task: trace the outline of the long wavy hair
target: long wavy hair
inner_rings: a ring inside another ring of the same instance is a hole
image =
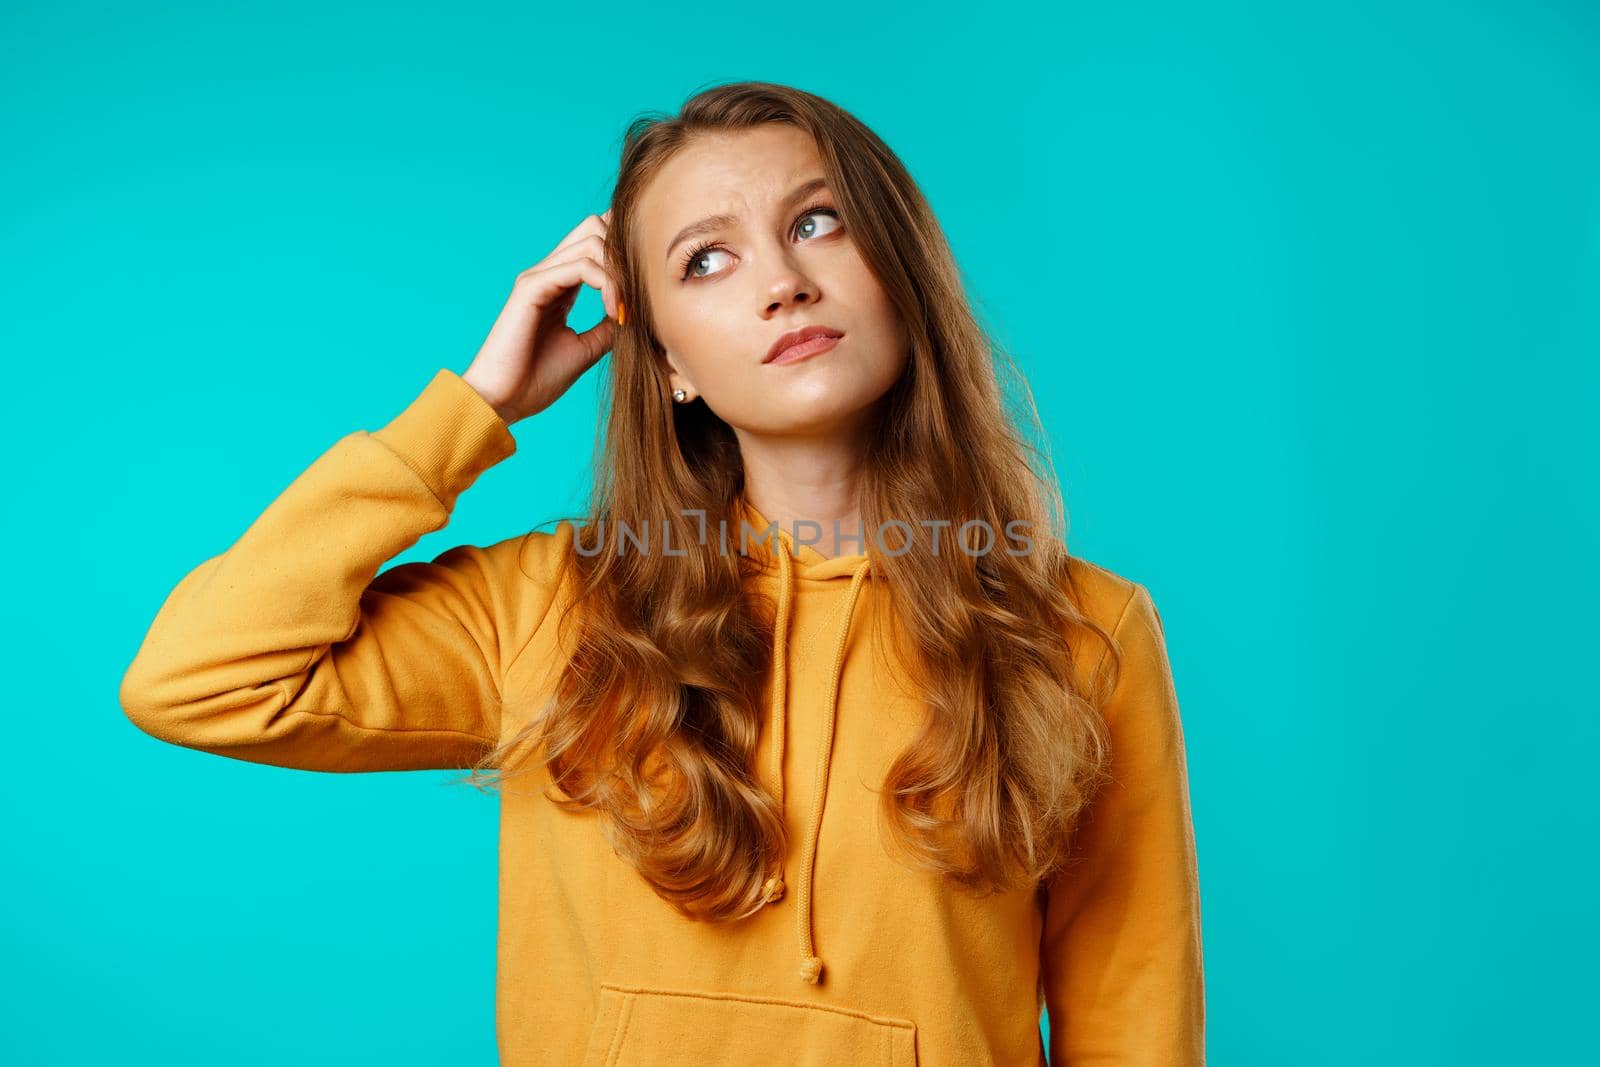
[[[1030,390],[1008,355],[979,323],[937,219],[898,156],[862,122],[833,103],[798,88],[743,81],[699,91],[673,116],[646,113],[627,126],[611,207],[609,265],[628,313],[616,335],[596,442],[595,483],[582,552],[569,551],[561,566],[573,592],[558,625],[579,628],[552,694],[530,721],[473,766],[469,782],[483,787],[542,766],[551,778],[544,795],[569,810],[592,811],[615,851],[680,912],[695,919],[733,920],[761,910],[764,881],[788,850],[780,803],[754,770],[773,646],[774,601],[750,588],[761,557],[703,547],[694,508],[739,530],[744,474],[736,435],[705,403],[673,403],[641,269],[636,209],[641,193],[667,160],[697,137],[786,122],[813,136],[843,225],[910,330],[907,370],[885,398],[864,462],[861,511],[868,532],[896,516],[939,515],[955,528],[982,519],[993,532],[1020,518],[1035,532],[1029,553],[930,551],[926,527],[912,531],[912,550],[888,554],[868,535],[866,552],[891,601],[892,647],[911,650],[901,665],[927,707],[921,731],[891,765],[881,795],[880,822],[902,858],[980,894],[1038,882],[1065,861],[1070,830],[1107,773],[1108,737],[1099,709],[1111,677],[1080,678],[1072,651],[1088,634],[1115,650],[1111,636],[1081,612],[1068,570],[1063,509]],[[688,555],[618,551],[619,527],[661,529]],[[1019,385],[1013,418],[997,370]]]

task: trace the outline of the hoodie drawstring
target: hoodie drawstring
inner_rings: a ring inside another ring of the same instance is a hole
[[[787,551],[779,551],[780,583],[777,616],[775,624],[773,660],[774,668],[770,719],[772,723],[773,734],[771,779],[777,792],[781,813],[784,809],[784,784],[783,769],[784,743],[786,738],[787,680],[787,634],[792,608],[791,599],[792,566]],[[767,879],[764,888],[765,899],[770,903],[782,898],[786,887],[781,873],[782,869],[780,860],[780,873]]]
[[[853,571],[833,660],[828,691],[829,707],[822,747],[818,760],[814,786],[814,800],[807,832],[800,885],[800,906],[797,910],[802,961],[800,975],[804,982],[819,984],[823,968],[821,956],[815,954],[812,926],[813,875],[830,767],[836,718],[838,690],[852,615],[859,590],[870,567],[870,562],[863,562]]]
[[[864,560],[854,568],[842,613],[828,684],[828,712],[815,774],[812,806],[805,829],[797,913],[802,982],[820,984],[824,960],[816,954],[812,927],[814,873],[833,748],[839,687],[853,613],[862,584],[870,571],[870,561]],[[785,543],[778,552],[779,584],[773,651],[774,674],[771,703],[771,719],[774,738],[771,748],[771,777],[777,791],[781,811],[786,809],[783,769],[787,722],[788,631],[792,620],[795,576],[791,559],[792,543],[781,530],[779,536]],[[781,873],[768,878],[763,888],[768,903],[781,899],[787,889]]]

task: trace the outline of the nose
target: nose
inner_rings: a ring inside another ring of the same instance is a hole
[[[765,313],[770,316],[789,304],[814,304],[821,298],[820,287],[785,256],[780,268],[768,286]]]

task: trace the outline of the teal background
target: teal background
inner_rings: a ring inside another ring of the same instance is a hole
[[[494,1063],[495,802],[437,774],[323,775],[243,764],[157,743],[123,718],[116,687],[162,597],[188,569],[227,546],[290,480],[341,435],[389,420],[444,366],[465,370],[518,273],[605,202],[625,121],[713,83],[752,77],[801,85],[854,110],[901,153],[937,208],[985,318],[1030,374],[1068,500],[1073,551],[1149,586],[1163,614],[1185,722],[1202,882],[1210,1062],[1223,1065],[1563,1063],[1585,1058],[1595,989],[1595,601],[1600,15],[1582,2],[1270,4],[1177,4],[804,8],[489,5],[8,5],[0,19],[2,419],[8,491],[4,818],[0,1060],[18,1064]],[[546,413],[516,427],[520,452],[463,496],[452,524],[400,558],[506,537],[582,500],[596,409],[593,374]],[[592,324],[600,300],[585,290],[574,318]]]

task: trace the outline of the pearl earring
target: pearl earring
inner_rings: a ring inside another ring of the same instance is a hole
[[[674,390],[672,394],[674,400],[681,403],[687,399],[687,392],[680,388]]]

